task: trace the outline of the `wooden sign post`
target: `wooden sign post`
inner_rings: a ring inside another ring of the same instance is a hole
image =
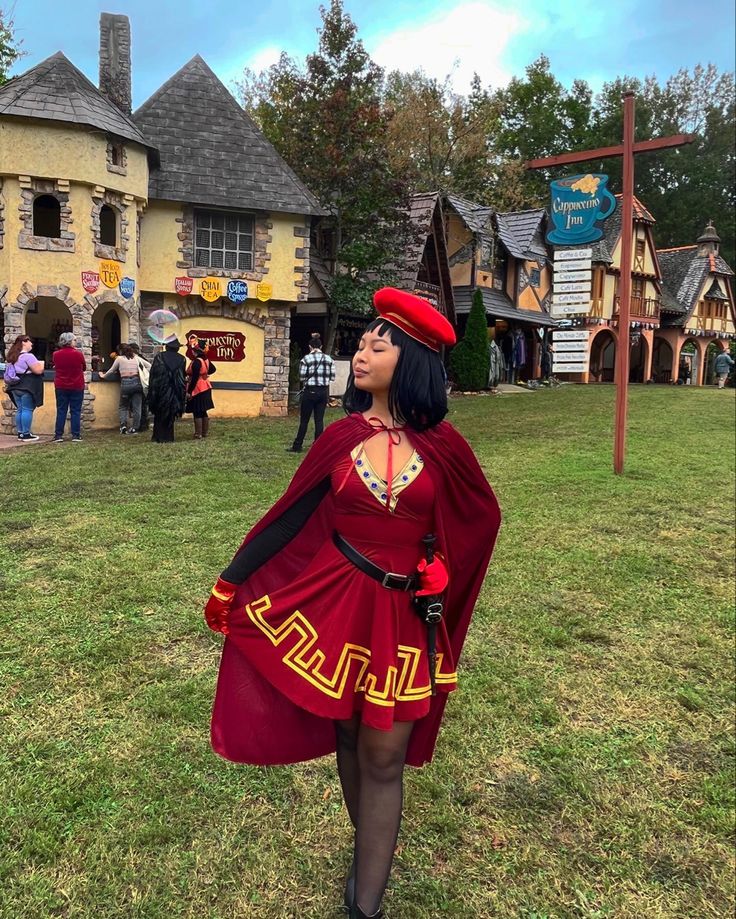
[[[623,473],[625,456],[630,348],[629,344],[634,184],[634,158],[636,154],[680,146],[693,142],[695,136],[683,134],[651,140],[635,142],[634,137],[634,123],[635,101],[633,92],[626,92],[623,98],[623,142],[619,145],[558,155],[529,161],[525,164],[527,169],[540,169],[620,156],[623,158],[623,192],[621,204],[621,234],[618,339],[615,368],[616,399],[614,443],[614,470],[617,475]]]

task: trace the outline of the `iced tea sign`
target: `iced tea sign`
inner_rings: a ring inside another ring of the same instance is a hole
[[[602,237],[603,231],[600,225],[614,212],[617,200],[607,188],[608,176],[604,174],[586,174],[555,180],[550,183],[551,194],[550,211],[553,228],[547,235],[547,242],[556,245],[580,245],[596,241]]]

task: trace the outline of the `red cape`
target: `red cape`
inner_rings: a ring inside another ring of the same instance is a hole
[[[425,432],[406,431],[410,441],[423,458],[435,484],[437,545],[446,557],[451,579],[445,601],[445,617],[455,662],[459,659],[474,606],[493,550],[501,519],[497,500],[467,442],[448,422]],[[284,764],[307,760],[335,751],[334,724],[298,707],[269,684],[248,661],[233,639],[227,638],[224,645],[211,724],[213,750],[229,760],[260,765]],[[361,414],[353,414],[329,426],[307,454],[283,496],[247,535],[244,545],[283,514],[292,503],[322,483],[338,457],[347,455],[373,431]],[[236,606],[286,585],[303,570],[333,530],[333,498],[329,491],[297,536],[237,588]],[[430,713],[415,724],[408,750],[407,763],[418,767],[431,760],[447,696],[442,692],[432,699]]]

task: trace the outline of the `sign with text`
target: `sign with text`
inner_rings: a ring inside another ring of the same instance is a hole
[[[551,307],[550,314],[553,318],[557,318],[559,316],[565,316],[588,313],[590,301],[587,301],[583,304],[566,304]]]
[[[574,260],[563,263],[566,271],[590,271],[592,264],[591,259],[584,260]],[[555,262],[555,270],[558,271],[558,264]]]
[[[559,293],[555,292],[553,295],[553,306],[565,305],[569,304],[590,303],[590,294],[585,292],[577,293]]]
[[[566,354],[572,352],[587,353],[588,347],[587,341],[559,341],[555,340],[553,345],[555,354]]]
[[[133,296],[135,288],[135,280],[127,276],[122,278],[119,283],[119,290],[122,296],[127,299],[131,298]]]
[[[179,295],[184,296],[191,294],[193,287],[193,279],[185,276],[179,276],[174,279],[175,292]]]
[[[81,274],[82,286],[87,293],[93,293],[99,289],[100,283],[100,276],[98,272],[88,271],[82,271]]]
[[[588,368],[588,360],[580,361],[565,363],[560,363],[553,361],[553,366],[552,368],[554,373],[580,373],[587,372]]]
[[[271,299],[273,292],[272,286],[270,283],[262,282],[257,285],[256,292],[257,299],[262,302],[265,302]]]
[[[216,278],[208,277],[202,279],[200,283],[200,295],[208,302],[214,302],[222,296],[222,287],[220,279]]]
[[[548,243],[559,245],[576,245],[593,242],[601,238],[604,233],[600,225],[612,214],[616,207],[616,199],[607,188],[608,176],[604,174],[577,175],[552,181],[550,185],[550,214],[553,228],[546,236]]]
[[[99,274],[103,284],[109,288],[119,287],[121,278],[120,266],[117,262],[110,260],[105,260],[100,263]]]
[[[239,362],[245,359],[245,336],[239,332],[215,331],[192,329],[186,333],[186,339],[195,334],[199,339],[206,341],[206,352],[208,357],[215,362]]]
[[[585,292],[590,292],[591,288],[591,282],[589,278],[587,281],[561,282],[559,283],[555,282],[554,289],[556,293]]]
[[[238,304],[245,302],[248,297],[248,283],[242,280],[229,280],[227,287],[227,298],[232,302]]]
[[[554,275],[554,284],[589,280],[591,279],[591,275],[590,271],[583,270],[577,271],[561,271],[555,270]]]
[[[592,248],[577,248],[575,249],[559,249],[554,251],[554,261],[556,271],[558,262],[566,262],[572,260],[591,260],[593,252]]]
[[[553,340],[555,344],[562,341],[587,341],[589,337],[589,333],[584,330],[572,330],[568,331],[564,330],[553,330]]]

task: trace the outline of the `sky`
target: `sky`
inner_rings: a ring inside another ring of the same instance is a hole
[[[712,62],[721,70],[734,70],[735,13],[733,0],[709,0],[701,6],[691,0],[610,0],[606,3],[583,0],[529,0],[513,3],[496,0],[345,0],[345,7],[358,26],[358,33],[375,62],[388,69],[413,70],[420,67],[440,79],[451,73],[455,90],[467,93],[473,73],[477,72],[485,86],[502,86],[513,76],[523,76],[524,68],[542,53],[551,59],[552,72],[567,86],[580,77],[597,90],[607,81],[624,74],[641,77],[654,74],[662,81],[679,69]],[[27,54],[11,71],[19,74],[60,49],[96,84],[98,73],[99,13],[103,11],[127,14],[131,20],[134,108],[143,103],[158,87],[198,52],[230,89],[246,65],[258,70],[274,62],[282,50],[298,60],[316,48],[320,0],[279,0],[279,4],[256,0],[87,0],[0,0],[0,7],[14,20],[16,37],[22,39]]]

